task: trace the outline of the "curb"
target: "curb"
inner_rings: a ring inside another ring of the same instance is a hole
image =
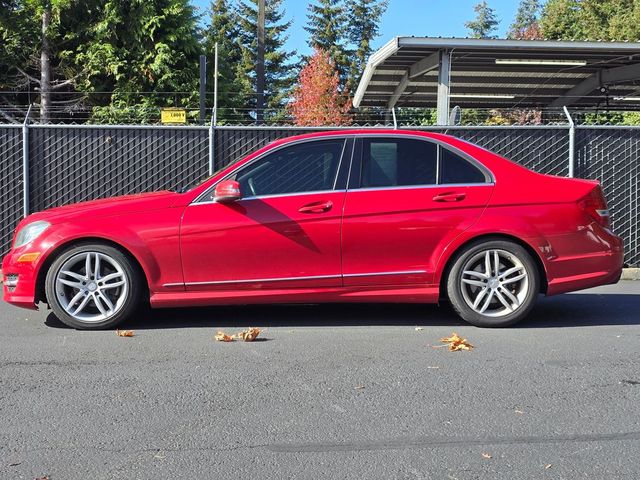
[[[636,281],[640,280],[640,268],[624,268],[622,273],[621,280],[636,280]]]

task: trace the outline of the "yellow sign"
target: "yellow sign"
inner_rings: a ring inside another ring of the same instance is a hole
[[[161,123],[166,124],[168,123],[173,124],[178,124],[176,123],[185,124],[186,122],[186,110],[177,108],[168,108],[161,110]]]

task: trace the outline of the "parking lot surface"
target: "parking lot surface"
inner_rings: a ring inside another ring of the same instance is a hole
[[[441,479],[511,478],[524,479],[640,479],[640,282],[623,282],[617,285],[549,298],[541,298],[529,320],[514,328],[497,330],[481,329],[462,324],[448,307],[425,305],[324,305],[228,307],[157,311],[145,314],[123,326],[135,330],[134,338],[117,337],[113,331],[87,332],[67,329],[46,311],[32,312],[0,304],[0,480],[48,476],[51,480],[240,478]],[[212,339],[219,329],[231,334],[247,326],[262,327],[261,341],[221,343]],[[472,351],[452,352],[434,346],[454,331],[476,346]]]

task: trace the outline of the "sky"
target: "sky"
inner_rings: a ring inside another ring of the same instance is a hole
[[[373,43],[374,51],[395,36],[464,37],[468,34],[464,24],[475,17],[474,6],[480,0],[389,0],[389,5],[381,20],[380,35]],[[297,50],[299,54],[307,54],[310,50],[306,42],[308,34],[303,28],[307,19],[307,6],[309,2],[302,0],[284,0],[285,19],[293,19],[293,24],[289,31],[290,37],[286,45],[286,49]],[[497,35],[504,37],[515,15],[520,0],[488,0],[488,4],[494,9],[501,21]],[[210,0],[192,0],[202,13],[209,8]]]

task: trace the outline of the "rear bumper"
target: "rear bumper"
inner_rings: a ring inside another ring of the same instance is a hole
[[[3,298],[6,302],[19,307],[35,310],[37,310],[35,303],[35,296],[37,273],[36,263],[18,263],[17,260],[18,255],[12,252],[3,258],[2,267],[2,281]]]
[[[562,256],[549,261],[547,266],[549,279],[548,284],[547,295],[552,295],[604,285],[617,283],[621,277],[624,260],[623,242],[621,238],[612,234],[608,234],[606,240],[607,250],[572,256]]]

